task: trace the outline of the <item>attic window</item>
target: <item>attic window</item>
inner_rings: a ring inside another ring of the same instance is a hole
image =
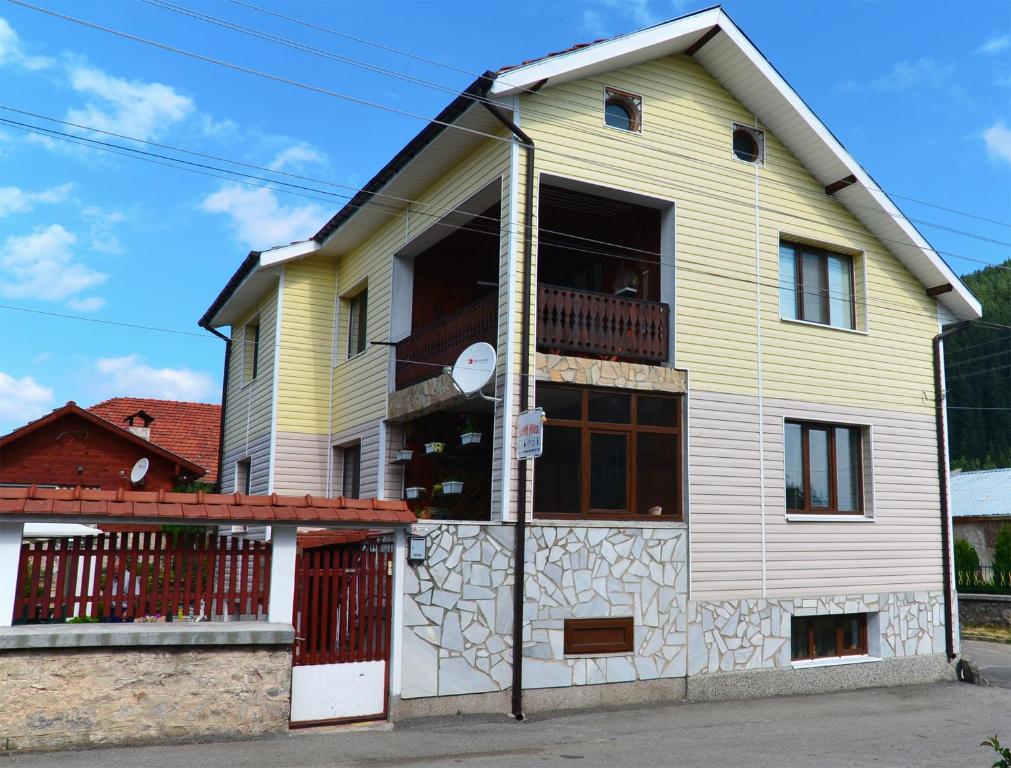
[[[605,125],[614,128],[630,132],[641,133],[642,119],[642,100],[640,96],[609,87],[605,87],[604,100],[604,117]]]
[[[760,164],[764,163],[764,132],[756,129],[738,124],[733,125],[733,153],[736,158],[745,162]]]

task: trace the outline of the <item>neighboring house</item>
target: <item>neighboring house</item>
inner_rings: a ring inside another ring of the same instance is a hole
[[[951,475],[951,510],[955,537],[965,539],[974,546],[982,565],[992,565],[997,534],[1002,526],[1011,526],[1011,468],[956,472]]]
[[[980,318],[981,307],[945,263],[724,12],[717,8],[487,74],[458,97],[310,240],[249,255],[200,321],[207,328],[231,327],[224,404],[222,490],[412,500],[428,550],[399,574],[390,684],[394,715],[506,707],[512,679],[514,546],[517,514],[527,516],[522,634],[524,687],[563,689],[540,703],[603,702],[634,680],[628,699],[734,696],[937,679],[954,674],[947,655],[941,513],[933,403],[932,340],[944,323]],[[462,397],[441,369],[475,341],[490,341],[498,355],[488,399]],[[537,405],[547,414],[543,456],[525,466],[516,459],[516,415]],[[438,705],[436,697],[481,694]],[[464,446],[459,433],[481,435]]]
[[[202,482],[214,485],[217,481],[218,471],[221,407],[217,404],[201,403],[148,398],[118,397],[103,401],[89,408],[90,412],[127,429],[170,451],[186,458],[204,468],[207,472],[200,478]]]
[[[207,473],[203,466],[148,439],[138,426],[131,431],[126,424],[121,426],[69,401],[66,405],[0,438],[0,485],[36,485],[48,487],[82,487],[106,490],[126,489],[165,490],[202,478]],[[137,462],[145,457],[150,464],[141,484],[131,483],[131,471]]]

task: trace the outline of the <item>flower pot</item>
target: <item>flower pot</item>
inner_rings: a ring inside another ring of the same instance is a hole
[[[653,516],[661,516],[663,511],[662,506],[657,505],[655,506],[651,506],[648,510],[648,515]]]
[[[425,448],[426,454],[440,454],[444,452],[445,446],[445,442],[430,442],[425,444]]]
[[[411,461],[413,454],[413,450],[409,449],[401,449],[396,452],[395,457],[395,462],[400,463],[406,463]]]
[[[424,493],[426,489],[423,487],[408,487],[405,491],[406,499],[416,499],[421,498]]]
[[[482,433],[478,432],[469,432],[461,435],[461,444],[466,445],[479,444],[481,441]]]
[[[450,481],[443,481],[442,486],[442,493],[445,495],[455,495],[461,493],[464,485],[463,481],[457,481],[454,480]]]

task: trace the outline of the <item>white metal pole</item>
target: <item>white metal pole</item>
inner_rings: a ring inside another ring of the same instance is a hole
[[[273,623],[292,624],[294,600],[297,526],[291,525],[273,525],[271,542],[272,552],[268,620]]]
[[[20,522],[0,522],[0,627],[7,627],[12,626],[20,561],[20,551],[22,540],[24,524]]]

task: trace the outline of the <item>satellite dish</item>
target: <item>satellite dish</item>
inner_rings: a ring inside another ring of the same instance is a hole
[[[150,462],[148,458],[140,458],[134,465],[130,473],[131,484],[138,485],[142,483],[149,469]]]
[[[494,374],[496,365],[496,351],[491,345],[485,342],[478,342],[469,346],[460,354],[451,370],[451,375],[454,385],[467,396],[471,396],[481,390]]]

